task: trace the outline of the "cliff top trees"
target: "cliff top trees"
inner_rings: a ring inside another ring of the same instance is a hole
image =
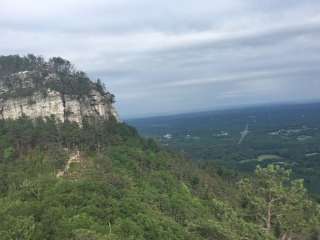
[[[43,57],[30,54],[22,57],[18,55],[0,56],[0,86],[3,85],[3,87],[8,89],[8,91],[4,91],[1,95],[3,98],[12,96],[19,97],[19,95],[24,96],[31,96],[35,90],[45,90],[49,88],[60,92],[66,94],[80,96],[85,96],[89,94],[92,89],[96,90],[102,95],[106,94],[110,95],[110,101],[114,103],[114,95],[108,93],[103,83],[99,80],[96,82],[91,81],[85,72],[77,70],[71,62],[60,57],[53,57],[46,61]],[[28,84],[24,84],[21,82],[26,82],[27,80]],[[22,72],[29,71],[26,73]]]
[[[9,74],[11,74],[17,72],[26,71],[30,70],[35,69],[44,65],[45,63],[44,59],[42,57],[29,54],[29,55],[22,57],[18,55],[0,56],[0,78]]]

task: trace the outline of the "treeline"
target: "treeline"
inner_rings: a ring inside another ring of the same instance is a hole
[[[301,180],[293,180],[288,170],[272,165],[266,168],[258,168],[253,178],[244,178],[237,182],[226,183],[212,167],[200,169],[180,155],[169,152],[161,148],[153,141],[140,138],[135,129],[124,124],[111,121],[100,122],[85,121],[82,127],[70,122],[56,122],[54,118],[32,120],[24,117],[17,120],[0,121],[0,239],[43,240],[62,240],[66,239],[81,240],[158,240],[162,239],[191,240],[217,239],[222,240],[241,240],[250,239],[263,240],[288,239],[315,240],[319,237],[320,215],[319,205],[310,199]],[[65,166],[70,154],[78,149],[81,154],[81,162],[71,164],[68,174],[60,178],[56,178],[57,171]]]
[[[43,57],[30,54],[22,57],[18,55],[0,56],[0,82],[2,81],[4,86],[10,91],[2,93],[0,97],[3,98],[15,97],[30,96],[36,91],[42,90],[44,95],[48,88],[59,92],[63,94],[73,95],[81,97],[88,95],[92,89],[96,90],[102,94],[107,96],[110,101],[114,103],[114,95],[106,91],[106,88],[103,82],[99,79],[92,82],[85,72],[77,70],[71,62],[60,57],[56,57],[50,58],[47,62]],[[30,75],[28,79],[21,79],[12,74],[24,72],[28,71]],[[32,81],[31,86],[26,86],[22,81]]]
[[[9,75],[17,72],[28,71],[29,71],[42,68],[45,64],[45,61],[43,57],[30,54],[29,55],[22,57],[18,55],[16,55],[0,56],[0,75],[1,77]]]
[[[111,145],[123,144],[130,139],[133,141],[144,143],[148,142],[149,146],[157,146],[152,140],[145,140],[139,137],[135,129],[125,124],[112,120],[99,120],[87,118],[82,123],[81,128],[77,123],[67,121],[63,122],[56,120],[54,116],[45,118],[39,118],[32,120],[25,115],[17,120],[0,120],[0,142],[1,146],[0,151],[0,161],[9,161],[15,157],[23,155],[29,151],[36,148],[43,150],[53,148],[58,148],[77,149],[81,151],[95,151],[99,152]]]

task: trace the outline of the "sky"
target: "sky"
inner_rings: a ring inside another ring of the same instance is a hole
[[[118,111],[123,118],[179,113],[270,103],[316,101],[320,99],[320,0],[314,0],[189,0],[27,0],[0,0],[0,55],[18,54],[23,55],[30,53],[46,57],[61,56],[71,61],[79,69],[87,72],[92,79],[101,78],[107,87],[116,97]]]

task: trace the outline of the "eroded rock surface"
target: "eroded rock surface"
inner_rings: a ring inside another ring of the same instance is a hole
[[[77,85],[73,92],[68,91],[64,91],[61,79],[58,74],[46,71],[24,71],[10,74],[4,77],[0,77],[0,117],[3,119],[16,119],[24,115],[33,119],[40,117],[44,118],[52,116],[61,121],[67,120],[81,124],[84,118],[88,117],[93,118],[99,118],[109,120],[112,118],[118,121],[119,119],[117,112],[113,105],[112,94],[104,90],[98,89],[96,83],[87,80],[86,85],[85,93],[77,92]],[[63,84],[68,84],[68,80],[64,80]],[[78,84],[74,79],[72,84]],[[57,86],[60,86],[61,91]]]

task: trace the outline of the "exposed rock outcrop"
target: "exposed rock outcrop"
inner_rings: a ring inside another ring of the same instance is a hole
[[[16,119],[24,115],[34,119],[40,117],[44,118],[52,116],[61,121],[71,121],[81,124],[84,118],[98,118],[107,120],[114,119],[119,121],[118,115],[113,105],[113,95],[106,91],[101,83],[96,83],[89,80],[84,73],[69,70],[65,72],[59,71],[51,67],[48,63],[41,66],[36,70],[32,70],[16,72],[0,76],[0,118],[5,119]]]

